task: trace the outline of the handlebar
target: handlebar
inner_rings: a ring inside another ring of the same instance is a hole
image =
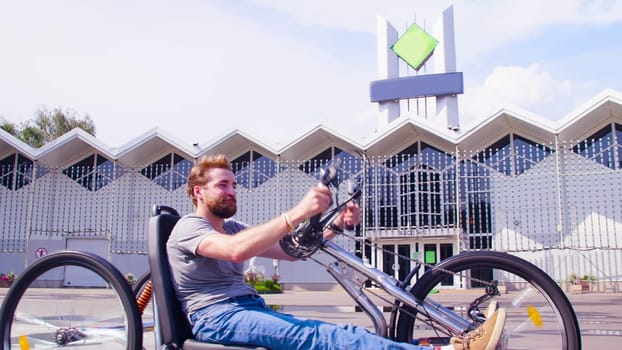
[[[361,191],[359,187],[355,185],[350,185],[348,189],[349,198],[342,203],[336,203],[335,207],[322,214],[314,216],[281,239],[279,243],[282,249],[289,255],[295,258],[305,258],[311,256],[320,248],[324,241],[323,232],[336,218],[349,202],[357,199],[361,196]],[[341,162],[341,158],[337,158],[330,164],[321,170],[320,175],[320,185],[338,187],[337,176]]]

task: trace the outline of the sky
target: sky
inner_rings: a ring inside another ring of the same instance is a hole
[[[458,71],[464,74],[464,94],[458,96],[461,125],[463,132],[502,108],[515,106],[553,121],[564,117],[607,88],[622,91],[622,1],[536,0],[394,0],[388,1],[366,0],[148,0],[58,0],[0,1],[0,117],[17,124],[32,119],[38,109],[63,108],[80,117],[88,114],[95,122],[97,138],[112,147],[119,147],[157,127],[188,145],[195,143],[207,145],[238,129],[277,149],[320,124],[364,144],[378,129],[378,106],[370,102],[369,83],[377,78],[376,55],[376,17],[385,17],[401,34],[413,21],[423,27],[431,26],[446,8],[453,6]]]

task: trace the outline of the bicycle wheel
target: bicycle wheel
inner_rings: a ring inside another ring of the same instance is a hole
[[[560,349],[579,350],[581,346],[579,326],[573,309],[565,294],[550,277],[534,265],[520,258],[509,254],[496,252],[466,252],[445,260],[426,272],[409,291],[419,299],[431,298],[460,314],[466,318],[472,302],[484,293],[483,288],[462,292],[451,292],[430,294],[442,285],[453,284],[470,288],[472,284],[477,284],[470,276],[473,269],[487,268],[492,269],[492,276],[499,286],[504,286],[508,292],[494,296],[500,306],[507,309],[507,321],[499,348],[508,349]],[[406,308],[398,311],[396,328],[392,331],[398,341],[411,342],[414,338],[425,337],[447,337],[452,335],[422,313],[417,314],[412,308]],[[486,304],[480,305],[482,311]]]
[[[154,310],[152,300],[153,300],[151,283],[151,275],[150,271],[146,271],[137,281],[133,288],[134,296],[137,302],[139,313],[142,319],[143,333],[143,345],[147,344],[148,340],[146,339],[152,339],[155,345],[156,340],[154,332]],[[153,348],[157,348],[157,344],[156,346]]]
[[[62,251],[51,254],[36,261],[27,268],[14,283],[5,297],[0,314],[0,343],[4,349],[50,348],[68,346],[83,348],[129,349],[133,350],[142,348],[142,326],[135,301],[130,287],[120,272],[108,261],[92,253],[75,251]],[[57,281],[65,280],[68,275],[80,277],[76,280],[89,281],[88,286],[74,287],[66,283],[62,288]]]

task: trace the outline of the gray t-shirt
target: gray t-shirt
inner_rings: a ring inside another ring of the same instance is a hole
[[[185,313],[189,315],[208,305],[225,300],[231,297],[256,294],[256,290],[244,282],[244,264],[227,261],[223,261],[197,255],[196,250],[202,239],[211,234],[217,233],[207,220],[194,214],[190,214],[181,218],[175,226],[167,243],[167,251],[171,268],[172,279],[178,298]],[[234,220],[227,220],[224,225],[225,231],[229,234],[234,234],[246,228],[243,224]]]

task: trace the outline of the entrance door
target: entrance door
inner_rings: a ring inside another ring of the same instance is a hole
[[[424,245],[424,256],[425,270],[426,272],[429,268],[437,263],[437,244],[432,243],[432,244],[428,243]]]
[[[426,265],[425,269],[426,271],[432,266],[441,261],[453,256],[453,244],[449,243],[425,243],[424,246],[424,262]],[[454,281],[452,276],[448,276],[448,277],[441,281],[441,285],[446,286],[454,286]]]
[[[442,243],[439,245],[440,257],[441,261],[442,261],[452,256],[453,256],[453,244],[449,243]],[[441,281],[441,285],[446,286],[453,286],[454,284],[454,280],[452,276],[448,276],[448,277]]]
[[[67,266],[69,267],[65,267],[64,286],[79,287],[106,287],[105,281],[95,273],[81,267]],[[86,251],[94,253],[104,258],[108,258],[108,240],[103,239],[67,238],[67,249],[71,250]]]
[[[386,244],[382,246],[383,248],[383,264],[382,271],[401,281],[404,280],[410,271],[411,267],[411,248],[410,244],[399,244],[395,245],[391,244]]]

